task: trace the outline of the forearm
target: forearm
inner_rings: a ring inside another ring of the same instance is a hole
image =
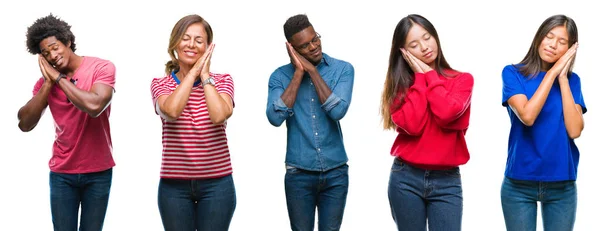
[[[564,121],[567,132],[570,138],[574,139],[580,136],[584,126],[583,117],[581,112],[578,108],[575,102],[570,88],[569,83],[567,78],[560,78],[559,81],[561,92],[562,103],[563,107]]]
[[[391,108],[391,118],[395,125],[409,135],[417,136],[421,135],[426,124],[427,120],[429,120],[429,113],[427,112],[428,104],[426,96],[426,84],[423,76],[416,76],[414,84],[408,90],[400,107],[398,108]]]
[[[547,72],[547,73],[534,94],[523,106],[523,107],[518,109],[519,114],[521,119],[526,124],[530,126],[534,123],[542,108],[546,101],[555,79],[556,75],[552,72]]]
[[[281,96],[281,98],[285,104],[288,108],[292,108],[294,106],[297,95],[298,90],[302,80],[303,74],[304,73],[296,71],[291,81],[287,87],[286,88]]]
[[[45,109],[48,105],[47,99],[52,85],[49,83],[44,83],[42,87],[35,96],[30,99],[24,106],[19,109],[17,117],[19,121],[18,125],[21,130],[25,132],[30,131],[36,126],[40,119]]]
[[[328,99],[332,92],[328,85],[325,82],[320,75],[320,74],[316,69],[309,71],[309,73],[312,82],[315,87],[315,89],[321,103],[322,104],[324,104],[327,99]]]
[[[176,120],[180,116],[188,102],[190,94],[191,94],[193,85],[193,78],[185,78],[175,90],[169,95],[168,95],[164,101],[158,101],[158,107],[162,114],[167,117],[168,120]]]
[[[88,114],[93,117],[97,117],[108,105],[110,101],[108,103],[103,97],[96,93],[91,91],[86,91],[78,88],[72,83],[68,81],[62,80],[57,83],[58,85],[65,94],[71,103],[75,106],[80,110]]]
[[[442,80],[443,76],[438,76],[437,72],[431,71],[425,74],[428,83],[427,88],[427,100],[436,120],[440,126],[444,126],[449,123],[451,123],[461,117],[470,105],[474,81],[472,76],[470,74],[466,73],[456,77],[451,81],[456,81],[450,89],[447,85],[446,87],[445,81]]]
[[[232,106],[226,101],[225,97],[218,93],[216,89],[213,85],[207,84],[204,88],[205,99],[210,119],[214,124],[221,124],[227,120],[232,114],[233,110]]]

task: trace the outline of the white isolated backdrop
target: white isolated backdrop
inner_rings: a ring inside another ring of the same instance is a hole
[[[54,134],[52,115],[47,112],[33,131],[25,134],[18,129],[17,110],[29,100],[34,83],[41,76],[35,57],[26,51],[25,30],[38,18],[53,13],[71,24],[76,40],[79,55],[95,56],[110,60],[116,65],[116,91],[112,105],[111,125],[116,165],[104,230],[163,230],[157,204],[157,194],[161,155],[161,122],[154,113],[149,89],[152,78],[163,76],[164,63],[168,60],[167,45],[172,26],[183,16],[194,13],[203,16],[213,27],[215,48],[211,71],[232,74],[235,84],[235,108],[227,128],[238,204],[229,230],[289,230],[283,183],[286,127],[271,127],[265,115],[268,79],[273,70],[289,61],[285,48],[282,25],[289,16],[305,12],[322,38],[323,51],[334,57],[348,61],[355,66],[355,82],[351,106],[345,118],[341,121],[349,162],[350,185],[342,230],[395,230],[387,195],[389,172],[393,158],[388,154],[396,133],[382,130],[379,114],[379,100],[386,72],[393,30],[400,19],[411,13],[418,13],[429,19],[438,31],[444,53],[452,67],[472,74],[475,78],[470,129],[466,136],[472,159],[461,167],[464,195],[463,230],[505,230],[500,201],[500,188],[504,173],[509,125],[507,113],[501,105],[501,70],[505,65],[518,62],[524,57],[537,29],[544,19],[555,14],[565,14],[575,19],[579,30],[580,44],[575,70],[582,78],[582,88],[589,111],[585,116],[586,128],[577,142],[581,152],[578,183],[579,200],[575,230],[594,230],[597,226],[595,211],[600,205],[595,196],[598,173],[595,169],[600,161],[594,137],[599,136],[598,111],[599,93],[593,88],[599,84],[594,68],[600,48],[596,39],[600,37],[597,25],[600,19],[589,1],[426,1],[390,1],[386,3],[374,1],[167,1],[154,2],[104,1],[100,3],[85,3],[78,1],[15,1],[1,8],[3,54],[0,58],[4,87],[1,93],[0,127],[2,132],[0,180],[2,184],[0,200],[0,230],[52,230],[49,200],[48,166]]]

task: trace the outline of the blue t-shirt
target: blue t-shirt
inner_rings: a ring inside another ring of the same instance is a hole
[[[568,136],[564,121],[561,92],[558,80],[553,84],[546,101],[533,125],[529,127],[523,124],[512,109],[507,104],[508,99],[517,94],[525,94],[529,100],[533,96],[547,72],[541,72],[536,76],[532,78],[523,75],[518,71],[518,67],[513,65],[507,65],[502,72],[503,85],[502,92],[502,105],[506,108],[510,118],[511,126],[508,144],[508,155],[505,173],[506,177],[519,180],[542,181],[548,182],[553,181],[576,180],[579,157],[579,151],[573,140]],[[584,114],[587,110],[581,90],[580,77],[573,72],[569,79],[569,84],[575,103],[581,105]]]

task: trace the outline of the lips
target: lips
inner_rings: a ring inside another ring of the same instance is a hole
[[[317,50],[309,54],[314,57],[315,56],[317,56],[321,54],[321,50],[319,47]]]
[[[184,51],[185,54],[189,56],[193,57],[197,55],[197,52],[191,51]]]
[[[57,67],[61,65],[63,60],[62,56],[60,59],[59,57],[59,59],[55,61],[53,65]]]
[[[551,56],[557,55],[555,53],[547,49],[544,49],[544,52],[549,55],[553,55]]]
[[[432,55],[433,51],[431,51],[427,53],[423,56],[426,58],[430,58]]]

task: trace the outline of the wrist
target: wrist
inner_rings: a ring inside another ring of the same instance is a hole
[[[53,83],[58,84],[59,84],[59,81],[64,78],[66,78],[66,75],[65,75],[61,73],[59,73],[57,77],[53,79],[52,80]]]
[[[210,74],[208,73],[204,73],[200,75],[200,80],[203,81],[208,80],[206,79],[210,78]]]

